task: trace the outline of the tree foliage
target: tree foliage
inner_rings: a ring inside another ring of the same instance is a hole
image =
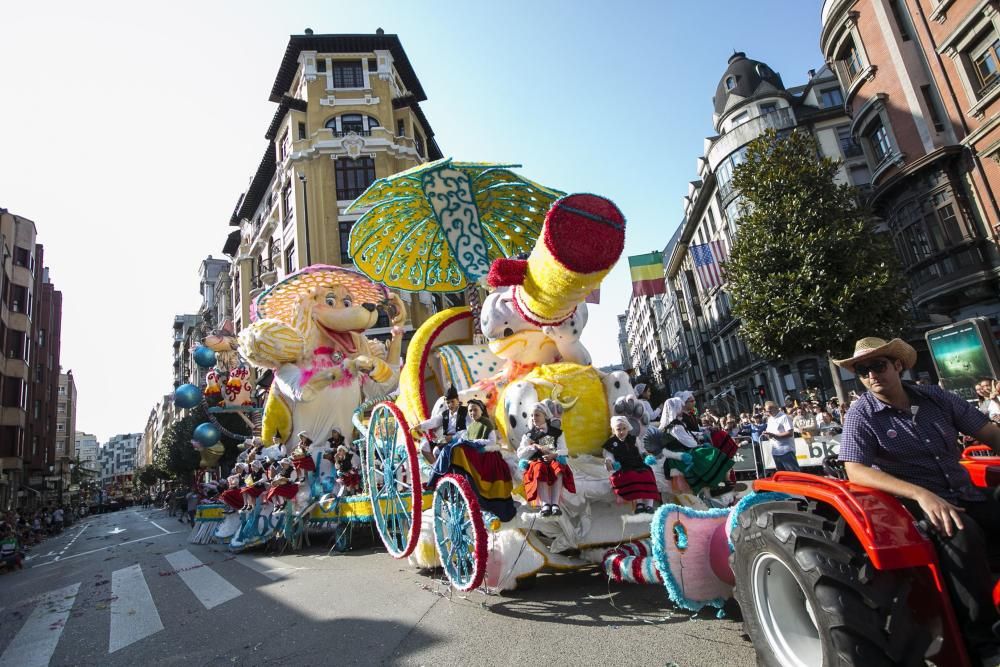
[[[741,336],[754,352],[768,358],[787,358],[800,354],[843,355],[851,350],[856,339],[867,336],[894,337],[906,326],[907,286],[888,236],[876,232],[870,215],[858,206],[856,188],[834,182],[839,163],[833,159],[819,157],[812,136],[799,130],[783,138],[770,129],[747,146],[746,161],[736,169],[732,183],[743,198],[742,215],[732,252],[724,268],[734,314],[741,319]]]
[[[186,480],[200,467],[200,453],[192,444],[193,434],[198,425],[209,420],[208,415],[202,405],[188,411],[183,418],[174,422],[164,430],[160,445],[155,454],[154,467],[167,473],[170,478]],[[236,414],[216,414],[216,419],[228,430],[235,433],[244,433],[250,430]],[[242,440],[228,438],[224,436],[221,441],[226,445],[226,451],[219,463],[225,469],[231,466],[239,452],[235,446]]]

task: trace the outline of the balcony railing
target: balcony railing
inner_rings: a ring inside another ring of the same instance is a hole
[[[337,138],[342,138],[347,136],[352,133],[363,137],[371,137],[371,131],[358,128],[349,128],[342,130],[333,130],[333,136]]]

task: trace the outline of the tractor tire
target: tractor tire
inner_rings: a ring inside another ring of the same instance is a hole
[[[917,626],[908,607],[912,572],[876,570],[841,518],[833,522],[816,513],[815,503],[792,500],[756,504],[742,513],[732,533],[731,565],[736,578],[735,594],[743,615],[744,627],[757,652],[759,664],[769,667],[815,667],[925,665],[924,657],[935,632]]]

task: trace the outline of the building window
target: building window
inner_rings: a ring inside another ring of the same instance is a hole
[[[375,180],[375,169],[374,160],[369,157],[361,157],[356,159],[338,158],[335,162],[337,200],[353,200],[360,196]]]
[[[727,90],[732,90],[736,85],[736,80],[734,76],[728,76],[725,81],[725,86]]]
[[[863,154],[861,148],[855,141],[851,133],[849,125],[845,125],[836,128],[839,143],[842,154],[846,158],[856,157]]]
[[[353,262],[349,254],[349,237],[355,221],[347,221],[341,220],[339,223],[340,254],[342,263],[353,263]]]
[[[10,306],[10,310],[14,312],[21,313],[26,312],[27,306],[28,295],[26,286],[13,285],[10,292],[11,296]]]
[[[776,111],[777,107],[776,103],[766,103],[759,105],[760,115],[764,115],[772,113]]]
[[[732,118],[730,127],[731,129],[745,122],[749,119],[749,112],[745,111],[738,114]]]
[[[327,70],[327,58],[317,58],[316,63],[316,71],[319,73],[325,73]]]
[[[822,108],[829,108],[841,106],[843,105],[843,99],[841,91],[839,87],[823,89],[820,93],[821,104]]]
[[[980,97],[993,88],[1000,79],[1000,57],[998,57],[998,49],[1000,42],[996,37],[991,36],[973,52],[971,57],[978,82],[978,89],[977,93]]]
[[[920,88],[926,106],[927,106],[930,118],[935,131],[939,132],[943,132],[945,128],[937,102],[937,98],[930,85],[922,85]]]
[[[860,73],[864,69],[860,54],[854,43],[853,38],[848,38],[842,47],[839,60],[843,61],[845,69],[849,76],[849,80],[853,81]]]
[[[892,153],[892,149],[887,130],[883,124],[880,118],[877,117],[866,130],[864,137],[869,146],[876,165],[882,162],[888,156]]]
[[[911,37],[911,32],[908,17],[904,16],[904,12],[900,6],[900,0],[890,0],[889,4],[902,41],[910,41]]]
[[[307,138],[306,129],[306,124],[303,122],[298,122],[297,124],[298,136],[297,134],[299,140],[303,140]]]
[[[286,275],[293,273],[295,270],[295,262],[296,260],[294,243],[290,243],[286,248],[284,254],[284,262]]]
[[[291,198],[291,182],[290,180],[286,182],[281,191],[281,200],[283,220],[283,224],[287,225],[291,218],[292,211]]]
[[[368,65],[368,72],[378,72],[378,64],[377,59],[372,58],[367,61]]]
[[[415,149],[417,153],[420,157],[424,157],[425,155],[424,138],[420,133],[415,131],[414,136],[414,141]]]
[[[290,141],[287,128],[282,135],[279,144],[279,159],[283,162],[288,156],[290,152]]]
[[[404,119],[397,119],[396,126],[396,136],[401,137],[405,136],[405,123]]]
[[[364,79],[361,61],[333,61],[333,84],[334,88],[364,88]]]
[[[30,268],[31,264],[31,254],[30,250],[16,246],[14,246],[14,251],[12,260],[14,265],[23,267]]]
[[[357,114],[346,114],[330,119],[326,124],[327,128],[331,129],[335,137],[343,137],[350,133],[354,133],[363,136],[370,136],[371,130],[380,126],[379,121],[374,117]]]

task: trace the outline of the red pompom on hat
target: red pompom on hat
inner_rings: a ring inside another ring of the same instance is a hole
[[[514,258],[499,258],[493,261],[487,276],[487,284],[493,288],[518,285],[523,284],[527,270],[527,260]]]

